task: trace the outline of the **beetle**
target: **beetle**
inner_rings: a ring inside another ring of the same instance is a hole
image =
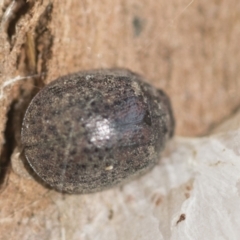
[[[22,126],[21,136],[25,157],[37,175],[56,190],[69,193],[89,193],[101,191],[127,182],[149,171],[159,161],[160,153],[168,140],[174,135],[174,119],[170,101],[166,94],[150,85],[139,75],[125,69],[100,69],[74,73],[59,78],[42,89],[32,100],[25,114]]]

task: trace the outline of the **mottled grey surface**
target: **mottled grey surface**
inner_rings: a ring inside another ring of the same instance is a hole
[[[72,193],[87,193],[99,191],[122,183],[142,174],[153,167],[159,159],[159,154],[168,139],[173,135],[174,127],[174,121],[168,97],[162,92],[143,82],[142,77],[125,69],[110,69],[108,70],[97,70],[81,72],[62,77],[52,82],[44,88],[35,96],[25,114],[22,129],[22,142],[27,160],[38,175],[50,185],[60,191]]]

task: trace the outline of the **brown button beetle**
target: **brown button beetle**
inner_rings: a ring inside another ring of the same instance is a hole
[[[159,160],[159,155],[167,140],[173,135],[174,127],[174,121],[169,99],[162,91],[156,89],[144,82],[141,76],[124,69],[110,69],[108,70],[96,70],[81,72],[64,76],[52,82],[44,88],[34,97],[27,110],[23,121],[21,137],[25,155],[27,160],[38,176],[51,186],[59,191],[71,193],[88,193],[100,191],[125,182],[143,174],[153,167]]]

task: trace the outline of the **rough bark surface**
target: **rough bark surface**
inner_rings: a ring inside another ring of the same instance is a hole
[[[11,1],[1,0],[2,18],[0,34],[0,143],[1,159],[0,178],[1,182],[0,195],[0,239],[59,239],[64,236],[68,239],[75,239],[82,230],[80,226],[87,228],[87,223],[93,224],[94,203],[101,201],[109,208],[109,220],[113,214],[111,196],[122,195],[119,188],[108,193],[109,199],[102,193],[96,195],[76,196],[62,195],[46,188],[31,178],[26,178],[12,170],[9,157],[18,158],[20,144],[19,137],[22,117],[30,99],[41,87],[59,76],[73,72],[96,68],[124,67],[141,74],[154,86],[164,89],[171,98],[177,125],[177,134],[188,136],[202,135],[237,109],[240,103],[240,74],[239,70],[240,54],[239,48],[240,30],[240,2],[236,0],[197,1],[181,0],[166,1],[162,0],[104,0],[100,1],[84,0],[66,0],[60,1],[38,0],[23,1],[21,7],[6,21],[6,11]],[[85,217],[78,217],[78,224],[72,225],[71,219],[75,208],[79,209],[76,214],[85,214]],[[116,221],[113,226],[121,228]],[[171,226],[166,226],[168,232]],[[86,239],[82,234],[82,239]]]

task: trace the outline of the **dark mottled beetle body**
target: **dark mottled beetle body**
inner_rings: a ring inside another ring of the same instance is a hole
[[[159,159],[159,154],[168,139],[173,135],[174,123],[170,103],[166,95],[143,81],[141,77],[127,70],[122,69],[98,70],[82,72],[62,77],[54,81],[40,91],[33,99],[25,115],[22,128],[22,141],[27,160],[38,175],[51,186],[61,191],[72,193],[88,193],[102,190],[124,182],[147,171],[154,166]]]

